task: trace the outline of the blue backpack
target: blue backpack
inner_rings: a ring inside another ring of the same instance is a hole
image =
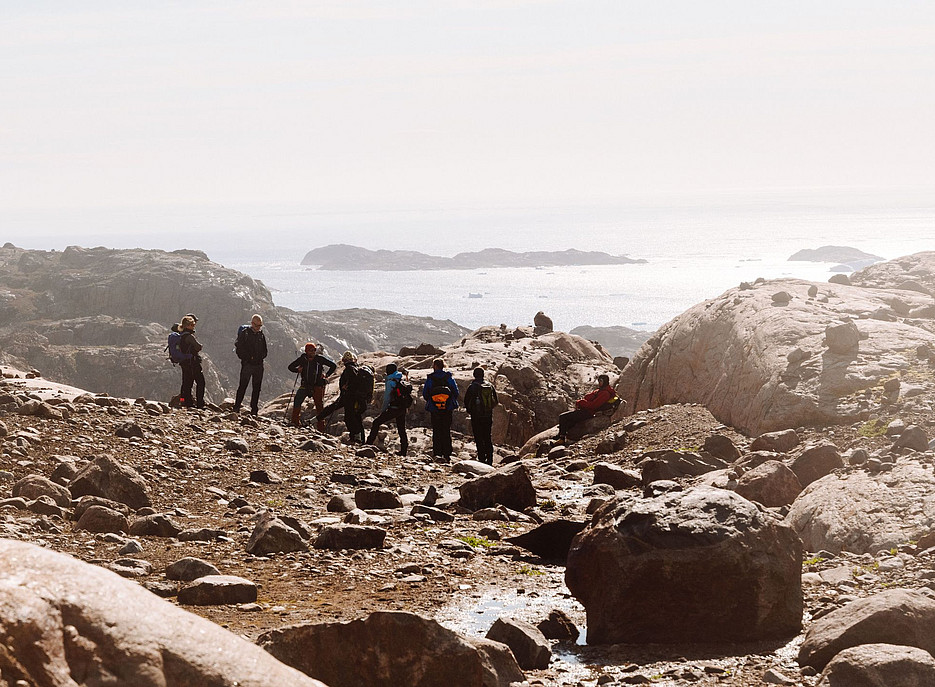
[[[192,355],[188,353],[184,353],[180,350],[181,334],[177,331],[172,331],[168,337],[167,346],[165,350],[168,352],[168,359],[175,365],[192,359]]]

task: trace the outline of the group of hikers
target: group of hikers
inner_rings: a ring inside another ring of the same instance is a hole
[[[358,365],[357,355],[346,350],[340,359],[343,368],[338,381],[339,394],[334,402],[324,406],[325,387],[339,365],[320,352],[320,346],[314,342],[305,343],[304,352],[288,365],[288,370],[297,375],[291,410],[291,424],[301,427],[301,406],[310,396],[315,409],[314,421],[319,432],[325,430],[325,421],[335,410],[342,409],[351,443],[374,444],[380,427],[394,420],[400,443],[399,455],[407,456],[409,444],[406,428],[406,415],[413,402],[413,388],[407,371],[393,363],[387,364],[382,404],[366,438],[363,423],[364,415],[372,400],[374,388],[374,372],[368,365]],[[459,408],[461,399],[457,383],[442,359],[434,359],[432,371],[422,384],[422,396],[431,419],[433,457],[449,460],[453,452],[451,430],[454,411]],[[182,407],[205,408],[205,381],[201,356],[202,346],[194,336],[198,317],[188,312],[172,330],[167,348],[170,359],[181,366],[182,376],[179,402]],[[259,410],[259,398],[268,349],[261,315],[254,314],[249,325],[243,325],[238,329],[234,351],[242,363],[233,411],[241,411],[247,388],[251,386],[250,413],[257,416]],[[472,381],[465,392],[463,402],[470,419],[479,461],[493,465],[492,429],[494,409],[499,404],[495,387],[487,381],[483,367],[474,367]],[[576,408],[559,416],[558,441],[564,442],[571,427],[601,410],[619,404],[607,375],[598,376],[599,387],[576,402]]]

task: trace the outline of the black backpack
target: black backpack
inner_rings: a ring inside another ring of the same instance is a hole
[[[413,389],[412,384],[404,379],[401,379],[397,381],[392,398],[391,396],[390,405],[403,408],[408,408],[412,406],[413,402],[413,398],[412,393]]]
[[[372,368],[366,365],[358,367],[355,377],[353,390],[355,398],[368,404],[372,401],[374,388],[374,372]]]
[[[245,331],[252,326],[249,324],[243,324],[238,327],[234,350],[237,356],[242,359],[245,353],[244,348]]]

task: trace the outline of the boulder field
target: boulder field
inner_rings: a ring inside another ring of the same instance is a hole
[[[846,423],[868,416],[871,405],[893,393],[883,385],[893,380],[920,381],[922,389],[931,393],[929,355],[935,348],[935,308],[931,294],[935,284],[935,253],[922,253],[867,267],[845,283],[820,284],[790,279],[746,283],[695,306],[662,327],[643,345],[621,375],[616,392],[630,403],[626,413],[670,403],[702,403],[721,421],[752,435],[776,429]]]

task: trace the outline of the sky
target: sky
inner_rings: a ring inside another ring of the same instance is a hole
[[[122,232],[134,232],[134,217],[146,215],[183,229],[182,208],[258,207],[323,212],[340,209],[624,202],[631,198],[701,198],[727,194],[805,192],[894,193],[935,200],[935,3],[902,1],[600,0],[149,0],[0,0],[0,240],[29,238],[41,223],[44,232],[80,232],[97,218],[118,215]]]

